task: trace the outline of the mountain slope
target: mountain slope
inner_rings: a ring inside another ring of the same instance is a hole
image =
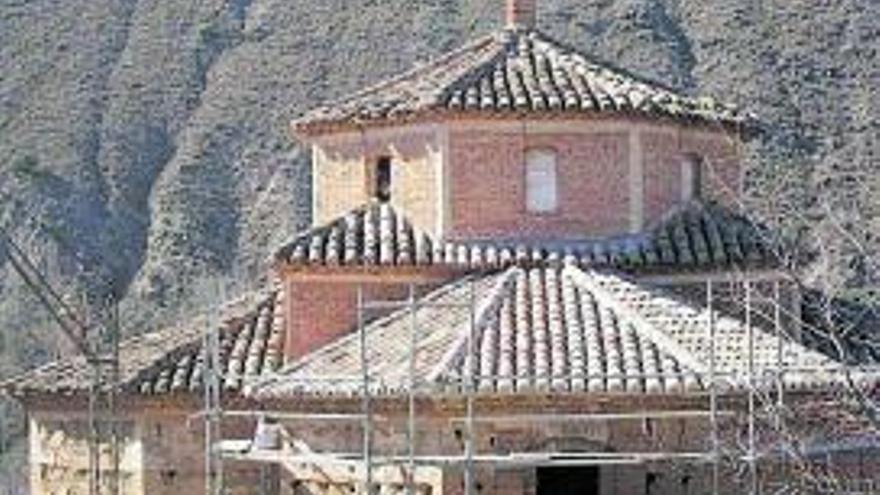
[[[286,137],[286,120],[304,109],[373,82],[499,26],[501,13],[496,0],[325,0],[318,2],[279,0],[33,0],[2,0],[0,15],[0,216],[69,296],[87,290],[96,299],[122,293],[127,331],[142,331],[178,315],[207,298],[197,282],[214,277],[241,279],[244,285],[259,283],[270,249],[308,222],[309,189],[307,152]],[[854,234],[866,249],[876,250],[876,240],[864,236],[864,226],[879,228],[876,197],[880,28],[874,20],[878,9],[874,0],[843,0],[839,2],[690,0],[544,0],[540,26],[552,35],[614,64],[689,92],[707,93],[744,106],[769,123],[765,137],[749,146],[755,167],[753,197],[764,207],[768,196],[810,214],[793,222],[811,225],[817,272],[854,287],[871,283],[871,262],[842,231]],[[0,338],[0,375],[47,359],[60,348],[43,318],[25,317],[35,305],[0,259]]]

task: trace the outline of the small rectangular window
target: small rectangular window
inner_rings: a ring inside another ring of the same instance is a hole
[[[542,150],[534,150],[526,153],[526,203],[527,211],[534,213],[544,213],[555,212],[558,207],[558,201],[556,155],[552,151]]]
[[[701,199],[702,192],[703,172],[703,159],[697,154],[690,153],[683,156],[681,175],[682,179],[681,192],[681,198],[683,202]]]
[[[696,154],[692,153],[687,153],[683,158],[681,164],[681,200],[685,203],[702,198],[703,182],[703,158]]]
[[[388,202],[391,198],[391,182],[392,180],[391,157],[382,157],[377,160],[374,177],[373,196],[378,202]]]

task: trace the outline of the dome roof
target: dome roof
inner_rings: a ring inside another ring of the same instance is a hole
[[[310,110],[291,124],[297,133],[308,135],[354,125],[392,123],[439,115],[447,118],[472,115],[499,117],[535,114],[566,117],[585,116],[626,116],[647,119],[662,119],[739,128],[750,120],[750,116],[736,108],[705,97],[688,97],[598,61],[553,39],[534,28],[511,27],[481,38],[397,77],[387,80],[334,103]]]

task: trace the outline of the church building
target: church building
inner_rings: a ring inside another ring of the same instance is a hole
[[[497,0],[507,20],[501,29],[336,102],[310,110],[291,123],[292,138],[312,148],[312,227],[274,250],[273,286],[226,305],[220,318],[218,378],[225,415],[213,451],[223,464],[224,494],[313,494],[378,493],[547,495],[569,493],[602,495],[748,493],[741,467],[764,452],[753,479],[767,486],[798,463],[776,465],[780,432],[762,433],[736,461],[720,456],[748,444],[751,425],[736,413],[784,395],[794,403],[827,397],[839,386],[841,362],[801,337],[799,292],[778,269],[764,229],[743,216],[739,203],[744,185],[743,142],[753,136],[755,120],[749,113],[711,98],[685,96],[557,41],[537,28],[537,0]],[[200,415],[210,356],[203,319],[122,341],[120,493],[137,495],[205,492],[205,425]],[[4,386],[25,405],[29,416],[31,483],[34,494],[88,493],[87,422],[89,371],[83,358],[71,357],[29,372]],[[847,467],[868,478],[877,460],[846,450]],[[252,441],[254,429],[275,435],[268,444]]]

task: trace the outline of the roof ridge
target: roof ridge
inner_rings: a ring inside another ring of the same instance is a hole
[[[667,353],[695,373],[702,374],[706,372],[706,366],[702,363],[690,352],[668,336],[640,314],[618,300],[602,286],[594,281],[594,277],[581,269],[568,264],[563,270],[564,274],[569,277],[576,283],[591,292],[599,303],[614,310],[620,318],[624,319],[631,323],[636,331],[652,341],[663,351]]]
[[[438,96],[442,97],[444,101],[442,103],[451,98],[452,94],[456,92],[458,87],[466,81],[471,83],[475,83],[488,76],[491,72],[486,67],[492,67],[500,57],[507,57],[513,46],[513,40],[508,35],[507,31],[496,31],[489,35],[498,47],[496,50],[490,50],[475,57],[475,61],[460,68],[460,72],[453,77],[447,82]]]
[[[719,315],[715,320],[714,341],[710,340],[707,331],[703,330],[709,314],[706,308],[693,305],[676,295],[655,287],[635,283],[625,277],[615,274],[608,274],[615,282],[624,286],[624,290],[635,292],[635,299],[651,301],[651,313],[646,309],[639,309],[639,302],[629,302],[621,300],[599,283],[593,284],[620,308],[622,313],[646,325],[637,329],[650,331],[652,335],[660,335],[664,343],[671,344],[672,348],[680,349],[679,354],[672,354],[682,362],[686,356],[699,364],[694,370],[702,374],[707,373],[708,364],[701,364],[705,359],[706,346],[714,346],[718,355],[717,371],[735,373],[723,380],[733,387],[741,386],[743,378],[739,374],[744,372],[728,359],[721,357],[722,351],[731,352],[730,347],[741,347],[749,328],[742,320],[728,315]],[[784,331],[781,340],[784,366],[796,368],[787,373],[789,379],[798,382],[826,385],[834,379],[827,373],[814,374],[798,371],[799,367],[827,366],[831,369],[838,369],[842,364],[837,360],[792,338]],[[767,367],[759,350],[767,343],[777,346],[777,338],[764,328],[760,323],[753,321],[751,325],[752,333],[751,340],[757,349],[754,355],[755,370],[759,373]],[[679,331],[696,328],[697,330],[689,343],[685,334],[675,338]],[[675,316],[675,328],[664,329],[670,316]],[[587,282],[593,283],[596,275]]]
[[[519,277],[524,276],[524,269],[517,267],[511,267],[500,275],[486,297],[485,296],[474,311],[473,338],[479,340],[480,335],[492,314],[503,302],[503,298],[511,283]],[[430,383],[438,381],[446,373],[450,371],[454,362],[460,358],[467,359],[465,348],[471,336],[471,327],[470,322],[463,323],[458,332],[458,336],[435,367],[427,374],[426,381]]]
[[[198,328],[209,323],[205,315],[198,315],[190,320],[181,331],[186,333],[192,337],[181,342],[168,350],[158,359],[149,365],[137,371],[130,379],[126,381],[125,385],[136,384],[172,364],[176,364],[181,359],[187,355],[197,351],[201,353],[204,342],[205,333],[203,328]],[[269,290],[261,289],[251,294],[238,297],[228,304],[221,307],[220,311],[232,304],[242,304],[240,300],[253,296],[256,302],[252,304],[247,304],[247,310],[241,314],[229,315],[220,319],[217,326],[211,331],[216,331],[221,344],[223,339],[231,335],[237,335],[243,331],[245,324],[256,321],[263,309],[274,304],[279,291],[274,289]],[[174,328],[161,329],[161,333],[170,333]],[[218,363],[221,367],[224,363]]]
[[[619,114],[623,117],[670,118],[689,124],[721,125],[745,130],[755,119],[753,114],[709,96],[697,95],[674,88],[592,55],[534,28],[507,28],[494,31],[441,56],[334,102],[326,103],[304,113],[292,122],[295,131],[305,135],[319,134],[336,126],[359,126],[366,122],[399,121],[435,114],[484,111],[516,115],[530,111],[582,115],[606,112]]]
[[[345,104],[392,87],[403,81],[428,73],[443,64],[449,62],[471,50],[484,49],[483,45],[489,45],[498,39],[494,32],[466,43],[458,48],[422,63],[418,64],[396,76],[381,80],[360,90],[335,100],[323,104],[336,106]],[[313,112],[322,110],[324,105],[304,112],[294,121],[294,123],[306,118]]]
[[[623,83],[642,86],[642,89],[649,89],[663,93],[667,96],[675,98],[693,98],[676,89],[616,65],[608,60],[598,58],[576,47],[561,41],[542,31],[535,30],[535,36],[538,42],[547,44],[549,49],[553,50],[559,55],[572,58],[594,71],[594,75],[601,77],[604,81],[617,85]]]
[[[350,332],[284,366],[279,371],[264,378],[256,385],[251,386],[245,391],[245,395],[259,394],[259,389],[269,387],[285,379],[287,375],[294,373],[321,359],[327,355],[350,344],[359,337],[358,332]],[[476,277],[473,275],[465,275],[442,285],[421,297],[419,301],[441,298],[459,289],[470,280]],[[409,308],[400,308],[365,325],[365,331],[367,335],[380,329],[390,323],[409,316]]]

